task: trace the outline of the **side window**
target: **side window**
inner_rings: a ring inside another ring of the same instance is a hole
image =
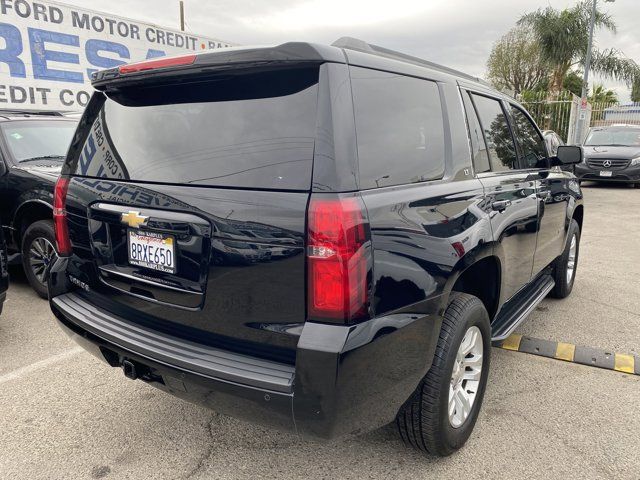
[[[503,171],[518,168],[516,151],[508,121],[500,101],[479,95],[471,94],[472,98],[475,105],[487,145],[492,171]]]
[[[463,90],[462,95],[467,118],[469,131],[471,141],[472,157],[475,173],[481,173],[486,172],[491,170],[488,153],[482,131],[477,116],[475,109],[467,92]]]
[[[445,150],[442,106],[438,88],[435,82],[369,69],[350,67],[351,74],[358,149],[361,188],[365,189],[418,182],[440,178],[444,175]]]
[[[522,168],[547,168],[547,154],[544,140],[532,122],[522,110],[515,106],[511,105],[512,116],[514,125],[515,135],[522,158]]]

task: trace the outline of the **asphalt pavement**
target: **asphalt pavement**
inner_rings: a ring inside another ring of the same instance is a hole
[[[474,433],[464,449],[445,459],[424,456],[404,447],[392,426],[358,437],[327,443],[304,441],[293,435],[249,424],[173,398],[139,381],[128,381],[118,369],[109,368],[75,345],[57,327],[45,301],[32,294],[19,270],[12,269],[13,280],[0,322],[0,479],[77,479],[92,478],[135,479],[354,478],[391,478],[398,479],[457,478],[640,479],[640,376],[574,364],[522,353],[493,349],[491,371],[485,401]],[[517,332],[534,337],[640,355],[640,190],[626,187],[585,185],[585,217],[577,279],[572,296],[562,301],[546,299]]]

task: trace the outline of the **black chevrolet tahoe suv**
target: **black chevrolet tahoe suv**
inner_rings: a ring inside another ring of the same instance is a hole
[[[81,120],[55,191],[54,216],[59,256],[49,271],[49,304],[63,329],[90,352],[133,379],[140,379],[168,392],[228,414],[322,438],[367,432],[394,421],[407,444],[444,456],[462,446],[473,429],[486,387],[491,344],[502,342],[547,294],[562,298],[572,292],[583,216],[582,194],[575,177],[556,166],[582,160],[580,147],[560,147],[555,157],[549,157],[539,129],[521,106],[468,75],[352,39],[343,39],[330,46],[294,42],[267,48],[237,49],[147,61],[98,72],[93,79],[95,92]]]
[[[3,308],[6,298],[9,285],[8,262],[6,244],[2,230],[0,228],[0,315],[2,312]]]
[[[62,164],[78,122],[49,112],[28,112],[0,110],[0,222],[8,244],[10,263],[22,262],[27,280],[36,292],[43,298],[47,298],[47,286],[45,278],[45,270],[55,254],[55,243],[52,216],[54,185],[60,173]]]

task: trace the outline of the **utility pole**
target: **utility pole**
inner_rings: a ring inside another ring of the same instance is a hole
[[[587,108],[589,87],[588,82],[591,65],[593,42],[595,19],[597,11],[597,0],[592,0],[592,11],[590,20],[588,45],[585,60],[583,80],[581,95],[581,102],[576,129],[576,140],[578,143],[582,143],[584,134],[586,119],[586,112]],[[611,3],[615,2],[615,0],[603,0],[606,2]]]
[[[589,38],[585,61],[584,70],[583,81],[581,93],[581,102],[576,131],[576,139],[578,143],[582,143],[584,129],[586,121],[586,113],[587,107],[589,86],[588,85],[589,74],[591,62],[594,30],[596,11],[597,13],[597,0],[592,0],[593,3],[589,29]]]
[[[179,12],[180,26],[180,30],[183,31],[185,30],[184,13],[184,2],[185,1],[181,0],[179,2]]]

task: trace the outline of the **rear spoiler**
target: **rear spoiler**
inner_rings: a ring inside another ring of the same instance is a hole
[[[96,89],[102,91],[137,84],[143,82],[165,81],[172,78],[188,75],[208,74],[247,68],[275,67],[297,64],[317,64],[326,62],[345,63],[345,57],[341,50],[334,47],[297,42],[290,42],[273,47],[243,48],[233,47],[197,54],[192,54],[176,57],[163,57],[130,64],[125,64],[109,69],[93,73],[91,77],[92,86]]]

